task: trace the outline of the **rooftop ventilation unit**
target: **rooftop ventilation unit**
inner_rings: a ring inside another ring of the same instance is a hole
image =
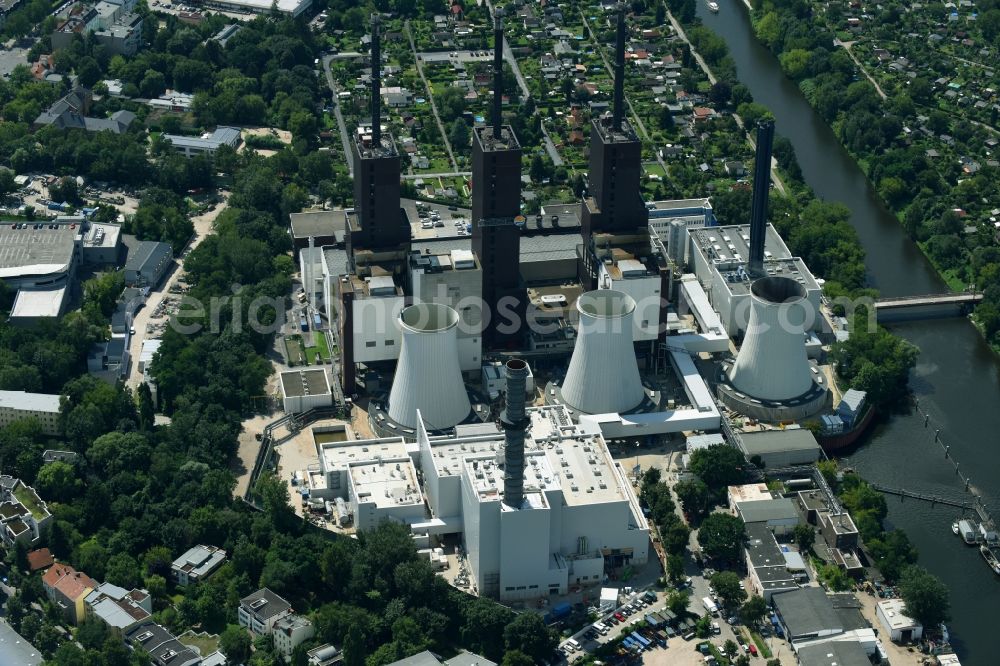
[[[421,303],[401,310],[398,320],[402,333],[402,345],[395,375],[389,397],[388,412],[391,419],[405,427],[416,428],[418,409],[426,426],[432,430],[442,430],[454,427],[468,416],[471,406],[462,378],[458,357],[457,328],[459,316],[455,310],[443,304]]]
[[[808,305],[804,287],[791,278],[776,276],[757,279],[751,285],[751,297],[750,316],[744,341],[729,375],[733,388],[754,398],[773,401],[782,401],[800,396],[809,391],[812,385],[812,378],[804,342],[804,335]]]
[[[590,414],[614,412],[625,412],[634,408],[643,400],[644,393],[639,374],[633,343],[633,316],[636,304],[630,295],[614,290],[597,290],[582,294],[575,303],[579,313],[578,336],[562,388],[562,396],[566,403],[582,412]]]

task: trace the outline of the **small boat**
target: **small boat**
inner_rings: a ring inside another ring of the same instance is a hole
[[[959,535],[959,523],[956,519],[951,525],[951,529],[954,535]]]
[[[986,545],[984,544],[980,546],[980,551],[983,557],[992,570],[996,575],[1000,575],[1000,559],[998,559],[995,553]]]
[[[707,4],[708,9],[712,12],[716,14],[719,10],[719,4],[715,2],[710,0]]]

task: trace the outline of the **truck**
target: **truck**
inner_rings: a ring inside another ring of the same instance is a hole
[[[711,615],[717,617],[719,613],[718,605],[713,601],[711,597],[706,596],[702,600],[703,605],[706,611]]]
[[[567,617],[572,613],[572,605],[566,601],[553,606],[545,617],[545,622],[548,624],[554,623]]]

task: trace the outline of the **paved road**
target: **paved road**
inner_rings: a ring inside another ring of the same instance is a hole
[[[544,119],[540,119],[540,124],[544,139],[544,146],[555,167],[564,165],[564,161],[559,154],[554,143],[551,138],[545,126]]]
[[[458,167],[446,132],[437,110],[432,88],[427,81],[424,74],[421,60],[418,56],[410,25],[410,21],[406,20],[404,27],[415,60],[416,68],[426,90],[432,111],[453,169],[457,171]]]
[[[182,272],[179,261],[175,261],[170,273],[158,290],[152,291],[147,299],[145,306],[136,313],[132,325],[136,332],[130,339],[129,352],[131,360],[127,385],[135,391],[143,377],[138,370],[139,353],[150,322],[151,314],[169,291],[170,287],[174,285]],[[193,217],[194,237],[182,256],[184,256],[200,244],[211,231],[215,219],[227,206],[228,193],[224,193],[224,200],[213,209],[204,215]],[[170,315],[164,314],[162,318],[166,319]]]
[[[330,66],[330,62],[339,56],[333,55],[328,55],[323,58],[323,65],[328,85],[332,94],[332,103],[340,134],[346,163],[349,171],[349,175],[353,178],[353,155],[350,143],[350,136],[341,112],[337,89]]]
[[[868,79],[872,83],[880,97],[884,100],[888,97],[887,96],[873,76],[868,71],[860,61],[856,57],[851,50],[851,46],[854,42],[843,42],[838,39],[834,39],[834,45],[843,47],[845,51],[856,65]]]
[[[451,172],[419,173],[405,174],[400,177],[405,180],[446,178],[455,177],[471,177],[472,173],[471,171],[453,171]]]

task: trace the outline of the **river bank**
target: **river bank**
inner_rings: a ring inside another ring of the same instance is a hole
[[[844,461],[870,482],[961,500],[970,499],[934,440],[934,430],[939,429],[951,448],[951,455],[972,472],[973,486],[993,513],[999,509],[1000,479],[985,470],[1000,469],[1000,448],[991,445],[1000,423],[1000,365],[982,336],[966,318],[896,323],[889,330],[922,350],[910,377],[910,389],[937,427],[926,428],[923,415],[906,413],[876,420],[861,446]],[[850,220],[866,252],[865,271],[868,282],[889,297],[944,292],[945,285],[920,249],[909,239],[827,123],[815,113],[797,86],[784,75],[775,56],[756,40],[746,11],[737,3],[729,3],[717,15],[698,5],[697,12],[703,24],[726,42],[741,82],[749,88],[755,100],[773,111],[779,133],[792,142],[804,180],[821,200],[842,201],[850,210]],[[1000,604],[1000,587],[978,554],[956,542],[949,529],[956,510],[909,500],[889,499],[887,526],[903,529],[920,552],[920,564],[942,579],[952,592],[952,642],[965,666],[994,663],[993,613]]]

